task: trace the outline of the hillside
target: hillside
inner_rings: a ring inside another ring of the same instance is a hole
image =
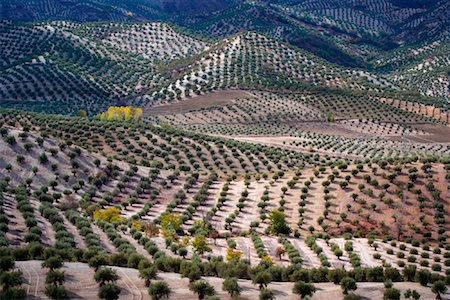
[[[234,190],[230,192],[229,204],[238,203],[236,197],[244,190],[249,189],[251,195],[245,196],[244,207],[251,208],[268,191],[269,198],[259,217],[256,210],[244,210],[231,225],[240,231],[250,229],[251,220],[262,222],[258,225],[263,233],[267,225],[261,217],[279,206],[277,198],[285,199],[286,205],[285,209],[290,226],[306,231],[309,226],[327,225],[327,232],[362,230],[360,234],[368,233],[369,228],[392,233],[397,229],[386,227],[395,211],[396,202],[411,205],[411,209],[420,210],[414,203],[421,197],[427,201],[445,199],[448,195],[446,168],[435,159],[423,158],[421,163],[393,161],[387,164],[382,160],[364,160],[356,159],[334,160],[329,157],[322,159],[317,155],[303,154],[290,150],[187,133],[168,128],[127,126],[127,131],[120,127],[112,128],[106,123],[83,121],[78,118],[48,117],[43,115],[29,114],[14,116],[15,111],[3,111],[2,116],[5,134],[2,143],[2,174],[11,178],[11,184],[19,184],[23,178],[32,178],[30,188],[38,189],[53,179],[53,164],[58,168],[56,175],[58,190],[62,192],[78,186],[77,190],[67,195],[70,200],[82,199],[83,191],[97,190],[86,204],[99,201],[102,205],[119,204],[130,197],[136,200],[123,210],[126,215],[141,214],[146,193],[150,193],[153,200],[145,213],[155,217],[171,207],[186,216],[186,229],[192,224],[191,219],[199,218],[214,206],[214,195],[222,189],[226,178],[234,174],[248,174],[245,182],[239,177],[227,184]],[[298,216],[295,199],[299,199],[302,192],[306,197],[306,211],[316,214],[305,219],[306,224],[294,223]],[[404,221],[399,221],[403,229],[399,236],[415,236],[421,231],[411,231],[407,222],[412,222],[411,217],[420,217],[419,212],[404,215]],[[415,173],[414,187],[424,184],[430,191],[417,194],[403,188],[410,173]],[[234,210],[227,203],[225,211],[213,210],[207,214],[216,220],[218,228],[228,228],[218,220]],[[201,211],[194,213],[188,208],[197,201],[195,195],[201,186],[206,196]],[[364,221],[364,210],[369,209],[372,200],[383,213]],[[188,197],[180,202],[168,202],[183,185]],[[325,203],[321,199],[320,193],[309,194],[307,190],[322,190],[322,182],[328,181]],[[425,204],[420,213],[431,216],[429,220],[425,219],[430,226],[436,226],[432,220],[432,207]],[[345,209],[345,204],[354,202],[349,196],[356,192],[356,199],[367,199],[353,207]],[[190,172],[199,171],[192,188],[186,188],[186,182],[192,179]],[[315,218],[320,216],[326,207],[329,215],[317,225]],[[337,227],[334,223],[344,211],[349,214]],[[40,139],[37,132],[46,137],[41,145],[33,146]],[[339,205],[321,206],[340,198]],[[290,186],[291,191],[280,194],[282,186]],[[144,177],[155,172],[154,177],[149,183]],[[127,176],[126,187],[116,187]],[[272,173],[280,174],[278,178],[264,177]],[[72,179],[63,180],[68,173],[75,175]],[[369,184],[366,189],[358,186],[365,181]],[[309,181],[304,192],[300,184]],[[23,129],[39,131],[26,133]],[[13,136],[15,142],[8,145]],[[47,160],[41,160],[46,152]],[[39,171],[32,172],[34,165]],[[387,204],[379,204],[384,199]],[[437,232],[430,227],[429,232]],[[79,185],[80,179],[85,184]]]
[[[423,43],[399,48],[382,57],[378,57],[374,62],[375,67],[387,75],[395,83],[411,88],[424,95],[435,97],[448,97],[450,93],[449,77],[450,61],[448,57],[449,49],[449,39],[447,35],[443,37]]]
[[[73,259],[94,264],[88,257],[98,254],[106,256],[101,264],[138,267],[138,260],[153,261],[159,270],[158,278],[170,283],[173,291],[184,295],[188,292],[172,286],[172,280],[180,276],[164,272],[179,272],[190,278],[182,269],[192,265],[202,264],[201,274],[219,290],[220,279],[207,276],[222,277],[220,263],[231,249],[242,255],[237,276],[243,279],[252,278],[262,266],[272,273],[272,281],[295,281],[295,270],[308,269],[312,282],[330,281],[312,274],[333,274],[335,268],[367,273],[367,281],[380,281],[369,275],[384,269],[396,268],[406,275],[410,267],[433,272],[435,278],[446,278],[448,262],[448,250],[445,213],[449,208],[449,160],[444,156],[402,159],[336,159],[327,155],[309,154],[296,151],[181,131],[169,126],[163,127],[69,117],[1,110],[0,171],[2,226],[1,244],[9,247],[28,281],[27,288],[28,294],[40,296],[43,287],[37,283],[43,271],[38,264],[18,261],[45,258],[45,254],[25,249],[35,249],[36,244],[57,249],[61,255],[78,257]],[[130,280],[134,270],[117,269],[122,280],[118,290],[142,297],[141,280]],[[277,236],[272,228],[272,213],[282,212],[291,234]],[[165,230],[143,229],[162,226],[166,215],[180,217],[180,226],[171,238]],[[115,207],[122,218],[112,222],[102,220],[93,212]],[[95,271],[80,264],[66,263],[65,271],[76,278],[80,268],[91,275],[84,279],[88,282]],[[80,291],[68,281],[65,285],[68,291],[83,294],[96,292],[96,286]],[[197,244],[198,234],[207,235],[207,255]],[[337,295],[341,294],[332,285],[318,284],[320,288]],[[361,295],[366,293],[365,284],[358,284]],[[379,295],[380,289],[376,288],[368,295]],[[282,283],[286,289],[292,289],[291,283]],[[251,286],[250,282],[243,280],[240,285]],[[430,293],[429,289],[423,287],[422,294]],[[280,291],[279,282],[272,289]],[[249,296],[254,292],[250,290],[244,293]]]
[[[125,1],[107,0],[61,1],[50,0],[28,1],[13,1],[7,0],[0,3],[0,9],[3,13],[2,18],[10,20],[27,21],[37,21],[60,20],[89,22],[96,21],[152,21],[156,20],[169,19],[171,15],[184,15],[189,16],[202,15],[223,9],[235,2],[233,0],[217,1],[209,1],[151,0]]]
[[[293,1],[293,3],[281,4],[276,5],[279,9],[305,22],[311,23],[317,26],[329,27],[337,31],[345,33],[352,33],[364,36],[383,35],[391,36],[400,41],[409,41],[432,37],[438,35],[444,30],[448,29],[448,23],[449,21],[447,13],[449,9],[447,1],[397,1],[393,0],[377,1],[366,0],[360,1],[348,1],[338,0],[330,1],[314,0],[312,1]]]
[[[0,37],[2,46],[1,77],[0,94],[2,98],[2,106],[20,108],[57,113],[74,113],[82,107],[92,113],[102,110],[112,103],[125,103],[134,97],[163,84],[171,76],[157,71],[157,64],[172,59],[178,59],[199,51],[204,47],[205,43],[175,32],[167,24],[157,23],[130,26],[117,24],[109,26],[99,24],[93,26],[64,22],[57,22],[31,25],[25,24],[21,25],[5,21],[0,24],[2,28]],[[131,35],[142,26],[145,26],[144,36],[135,40],[130,40],[129,44],[121,42],[127,35]],[[143,38],[152,37],[152,42],[138,42]],[[49,107],[46,101],[60,104]],[[157,41],[162,41],[158,46]]]
[[[74,113],[82,107],[92,114],[102,110],[109,104],[135,103],[139,105],[152,104],[152,100],[183,98],[187,95],[237,87],[256,88],[268,86],[328,86],[356,90],[388,91],[398,88],[384,78],[363,70],[349,69],[332,64],[309,53],[257,33],[241,34],[216,42],[201,38],[187,31],[161,23],[129,24],[82,24],[63,22],[32,24],[19,24],[6,21],[1,23],[2,28],[1,39],[3,55],[2,67],[1,94],[3,107],[12,107],[57,113]],[[44,101],[65,104],[47,106]]]
[[[91,0],[58,2],[50,0],[26,1],[8,1],[0,3],[4,19],[20,21],[47,21],[51,20],[90,21],[148,22],[157,21],[171,21],[200,33],[222,39],[242,31],[255,31],[287,42],[295,46],[309,51],[331,62],[353,67],[362,67],[367,65],[367,56],[376,56],[399,45],[422,41],[448,34],[449,20],[449,4],[446,0],[427,1],[365,0],[353,1],[341,0],[325,1],[321,0],[307,1],[251,1],[237,0],[215,1],[143,0],[129,2],[108,0],[96,1]]]

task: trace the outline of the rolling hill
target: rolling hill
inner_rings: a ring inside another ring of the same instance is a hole
[[[241,87],[251,88],[269,86],[319,86],[355,90],[382,92],[399,89],[386,76],[373,74],[362,69],[345,68],[328,62],[312,54],[258,33],[243,33],[218,41],[200,37],[188,30],[162,23],[124,24],[115,23],[105,24],[85,24],[65,22],[57,22],[33,24],[22,24],[3,21],[1,40],[3,46],[2,79],[0,88],[4,106],[41,110],[45,108],[44,100],[65,103],[66,112],[73,113],[82,108],[94,113],[104,109],[107,103],[137,103],[141,105],[154,100],[182,98],[188,95],[222,89]]]

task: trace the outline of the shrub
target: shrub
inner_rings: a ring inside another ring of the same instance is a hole
[[[400,291],[394,288],[387,288],[384,293],[383,298],[385,300],[399,300],[401,295]]]
[[[275,299],[275,295],[274,295],[273,291],[266,288],[264,288],[260,290],[259,295],[259,300],[271,300]]]

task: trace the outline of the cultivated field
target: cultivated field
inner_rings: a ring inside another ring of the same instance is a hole
[[[322,299],[450,299],[450,254],[449,231],[450,193],[450,148],[448,0],[360,0],[256,1],[228,0],[94,1],[4,0],[0,5],[4,20],[0,20],[0,299],[8,299]]]
[[[31,286],[24,286],[28,294],[40,297],[44,288],[43,282],[29,274],[45,274],[36,261],[29,269],[23,260],[47,257],[47,252],[16,252],[41,246],[56,248],[66,259],[87,262],[92,267],[97,256],[108,257],[101,265],[138,266],[141,259],[153,262],[161,272],[157,277],[168,282],[175,296],[187,293],[188,285],[172,287],[178,272],[191,279],[186,268],[204,264],[199,274],[222,277],[220,271],[207,271],[207,264],[227,263],[232,265],[239,262],[244,268],[237,277],[255,280],[255,272],[264,265],[270,273],[280,268],[289,274],[273,273],[271,281],[295,281],[295,270],[308,269],[313,282],[333,281],[334,272],[368,272],[365,278],[355,277],[358,281],[384,281],[371,273],[386,269],[398,270],[391,280],[419,280],[407,273],[412,269],[435,276],[427,282],[435,282],[448,275],[449,255],[447,242],[446,213],[449,209],[449,161],[443,156],[428,157],[358,159],[349,157],[340,159],[273,146],[264,146],[256,141],[250,143],[180,131],[170,126],[160,127],[141,124],[115,124],[103,121],[3,110],[1,117],[3,138],[0,142],[3,214],[5,223],[1,245],[8,246]],[[81,290],[77,277],[81,271],[89,282],[95,272],[85,264],[67,263],[65,289],[84,298],[95,294],[99,287],[94,283],[85,283],[92,288]],[[146,295],[142,280],[134,280],[139,270],[118,268],[120,296],[140,299]],[[274,283],[268,287],[281,298],[290,299],[293,283]],[[319,284],[316,298],[340,294],[338,285]],[[382,294],[376,283],[364,283],[359,294],[377,298]],[[243,279],[238,284],[243,287],[242,295],[253,298],[258,287]],[[207,278],[219,294],[222,278]],[[325,279],[314,277],[315,272],[326,272]],[[283,217],[280,224],[274,219],[277,214]],[[414,285],[398,284],[399,290]],[[431,290],[421,288],[423,296]]]

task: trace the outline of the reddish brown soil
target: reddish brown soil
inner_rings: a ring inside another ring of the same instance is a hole
[[[147,116],[159,115],[174,114],[179,114],[181,110],[184,113],[190,111],[206,108],[213,106],[223,106],[229,103],[233,100],[237,98],[242,98],[252,96],[248,92],[240,90],[225,90],[192,97],[185,100],[176,102],[171,104],[167,104],[146,108],[143,114]]]

